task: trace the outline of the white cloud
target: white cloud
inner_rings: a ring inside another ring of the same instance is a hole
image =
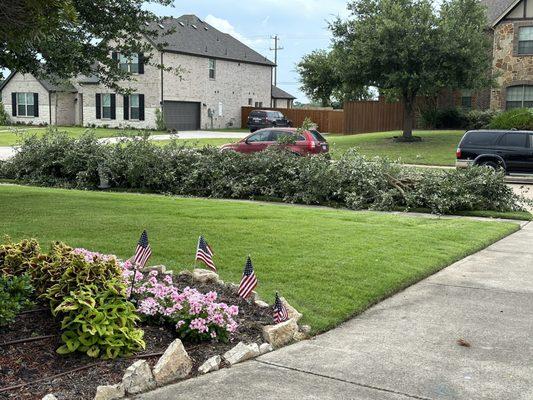
[[[219,30],[232,36],[243,43],[253,48],[264,45],[269,44],[269,40],[267,34],[265,37],[252,39],[245,36],[238,32],[236,29],[228,20],[216,17],[210,14],[203,20],[215,28]]]

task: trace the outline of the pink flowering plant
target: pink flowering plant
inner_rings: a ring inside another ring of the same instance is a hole
[[[234,318],[238,315],[239,310],[237,305],[229,306],[225,303],[217,302],[218,294],[212,291],[204,294],[193,288],[187,287],[180,291],[173,283],[172,275],[153,270],[146,274],[135,270],[135,283],[133,287],[133,296],[137,302],[137,311],[147,320],[159,324],[170,325],[175,328],[180,338],[195,342],[211,340],[217,340],[227,342],[232,334],[237,331],[238,325]],[[122,265],[124,278],[128,285],[128,296],[131,291],[131,283],[133,279],[134,270],[130,261],[125,261]]]

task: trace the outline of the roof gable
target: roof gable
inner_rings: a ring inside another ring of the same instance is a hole
[[[50,80],[42,78],[38,78],[31,74],[43,87],[43,88],[49,92],[73,92],[73,93],[77,92],[76,88],[69,82],[64,81],[62,82],[56,82],[54,79]],[[7,84],[7,83],[19,72],[15,71],[10,73],[10,74],[0,85],[0,92]]]
[[[297,98],[281,89],[276,86],[272,85],[272,98],[277,99],[289,99],[293,100]]]
[[[481,0],[481,3],[487,7],[487,19],[491,27],[494,27],[512,11],[522,0]]]
[[[156,38],[150,38],[154,43],[162,45],[165,51],[194,55],[198,56],[229,60],[248,63],[272,66],[276,65],[265,57],[230,35],[221,32],[207,23],[201,20],[196,15],[184,15],[178,18],[164,18],[157,24],[152,24],[151,29],[157,29],[163,32],[172,30],[176,30],[168,35],[161,35]]]

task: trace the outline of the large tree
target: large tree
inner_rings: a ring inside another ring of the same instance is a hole
[[[131,79],[131,75],[119,68],[118,63],[109,56],[112,50],[129,57],[137,53],[145,53],[145,63],[156,65],[158,60],[152,60],[154,48],[150,41],[145,40],[146,36],[162,35],[156,24],[157,18],[154,14],[146,10],[146,3],[172,4],[172,0],[2,0],[0,4],[0,67],[50,78],[67,79],[79,74],[96,75],[107,86],[119,89],[118,81]]]
[[[337,19],[330,25],[334,36],[334,49],[342,60],[340,64],[342,81],[351,87],[374,86],[384,92],[391,93],[404,102],[403,138],[411,141],[417,95],[434,95],[443,88],[460,89],[474,89],[487,86],[490,82],[490,41],[486,32],[486,10],[478,0],[443,0],[439,11],[430,0],[353,0],[348,7],[352,15],[346,20]]]

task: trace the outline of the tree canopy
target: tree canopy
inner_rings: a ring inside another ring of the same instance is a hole
[[[79,74],[95,75],[107,86],[120,89],[118,81],[131,79],[131,75],[126,71],[121,70],[116,62],[110,56],[111,51],[116,51],[126,57],[130,57],[137,53],[143,53],[145,63],[161,66],[157,64],[157,60],[152,60],[154,46],[145,37],[161,35],[153,25],[158,19],[154,14],[146,10],[146,3],[172,4],[172,0],[3,0],[0,4],[0,68],[59,79],[67,79]]]
[[[342,63],[338,63],[341,80],[347,87],[375,86],[382,92],[392,93],[403,101],[405,109],[404,128],[404,137],[409,140],[412,136],[416,96],[435,94],[444,88],[457,89],[474,89],[488,86],[491,80],[490,69],[491,65],[490,56],[491,43],[487,34],[486,10],[478,0],[444,0],[438,10],[430,0],[353,0],[348,5],[351,15],[347,20],[337,19],[330,25],[334,36],[333,48]]]

